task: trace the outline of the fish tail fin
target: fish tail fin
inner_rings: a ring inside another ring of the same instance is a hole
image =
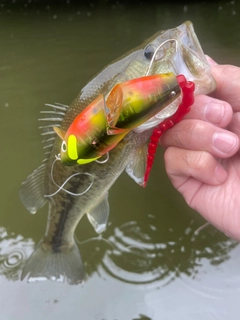
[[[28,282],[41,281],[49,279],[49,280],[53,280],[63,282],[66,280],[70,284],[77,284],[82,282],[84,277],[83,263],[82,262],[80,253],[76,243],[70,248],[64,248],[64,250],[59,250],[58,252],[54,252],[50,247],[45,245],[41,240],[32,254],[27,261],[24,267],[22,272],[21,279],[22,281],[28,274]]]

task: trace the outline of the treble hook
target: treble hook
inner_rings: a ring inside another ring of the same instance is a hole
[[[103,164],[107,162],[108,162],[109,158],[109,152],[107,152],[106,155],[106,159],[102,160],[96,160],[94,161],[100,164]]]
[[[53,177],[53,169],[56,162],[56,161],[60,161],[60,156],[58,153],[57,157],[55,154],[55,159],[53,163],[52,162],[51,173],[51,178],[54,185],[58,187],[57,191],[53,193],[48,195],[44,195],[44,197],[52,197],[62,190],[66,192],[68,194],[75,196],[80,196],[84,194],[92,187],[94,180],[94,176],[91,174],[87,172],[80,172],[73,174],[65,180],[65,182],[60,186],[56,183]],[[79,193],[74,193],[64,188],[64,187],[71,178],[78,175],[87,175],[91,177],[92,179],[92,181],[88,187],[83,192]]]

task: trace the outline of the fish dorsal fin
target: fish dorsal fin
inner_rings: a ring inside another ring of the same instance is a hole
[[[95,230],[98,234],[102,233],[106,228],[107,226],[109,214],[109,207],[108,198],[108,194],[106,194],[101,202],[92,209],[87,215],[89,222],[91,223]]]
[[[46,202],[46,198],[44,196],[44,176],[45,164],[43,164],[35,170],[27,178],[22,184],[20,190],[20,198],[22,202],[26,208],[28,210],[33,214],[37,212],[39,209],[43,207]]]
[[[46,197],[44,197],[44,179],[45,163],[30,174],[27,178],[22,184],[20,191],[20,198],[26,208],[33,214],[37,212],[46,202]],[[45,156],[46,155],[48,156],[42,162],[46,162],[47,158],[50,153],[54,143],[56,137],[56,133],[52,127],[60,127],[62,120],[69,106],[58,103],[54,104],[45,104],[52,109],[46,111],[41,111],[41,114],[43,114],[46,116],[38,120],[43,124],[39,127],[42,131],[41,135],[45,138],[42,142],[44,143]]]
[[[126,171],[129,176],[137,183],[141,186],[143,185],[144,179],[144,175],[145,173],[147,156],[148,148],[147,144],[145,144],[143,145],[137,149],[133,156],[132,156],[130,161],[126,168]]]
[[[42,124],[39,128],[42,130],[41,135],[42,135],[44,139],[42,141],[44,145],[43,148],[45,151],[45,155],[49,155],[53,146],[56,136],[56,132],[58,131],[54,129],[58,128],[60,130],[59,128],[63,119],[68,108],[68,107],[69,106],[58,103],[54,103],[56,104],[47,104],[45,105],[51,108],[50,110],[40,111],[40,113],[44,115],[44,117],[39,119],[39,120]]]

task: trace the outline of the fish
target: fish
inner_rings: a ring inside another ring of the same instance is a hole
[[[137,183],[141,182],[144,174],[148,141],[151,135],[153,127],[174,114],[177,109],[179,101],[175,100],[155,115],[134,129],[129,131],[117,145],[108,152],[109,156],[107,161],[92,161],[83,165],[65,166],[58,158],[59,150],[61,150],[62,140],[56,133],[53,127],[57,128],[62,132],[66,132],[76,117],[96,99],[101,95],[106,96],[117,84],[148,75],[153,75],[172,72],[176,75],[182,74],[190,81],[195,82],[195,94],[207,94],[213,91],[216,85],[209,66],[190,20],[175,28],[158,32],[148,39],[144,43],[108,65],[83,87],[81,91],[69,106],[58,104],[48,104],[48,110],[41,112],[46,116],[40,119],[46,157],[43,162],[22,184],[20,190],[20,198],[26,208],[30,213],[34,214],[48,202],[48,219],[45,234],[36,247],[34,251],[26,262],[22,272],[21,279],[27,278],[27,281],[43,280],[47,279],[75,284],[81,283],[84,279],[84,270],[80,252],[74,238],[74,232],[80,220],[86,214],[96,233],[101,234],[106,228],[108,223],[109,211],[108,195],[110,188],[124,170]]]

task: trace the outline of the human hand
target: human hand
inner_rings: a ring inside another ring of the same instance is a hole
[[[217,87],[214,93],[215,98],[203,95],[196,97],[195,102],[190,113],[179,123],[161,137],[161,145],[166,148],[165,155],[165,164],[167,173],[176,189],[182,194],[189,206],[196,210],[209,222],[229,236],[234,238],[240,241],[240,155],[239,151],[240,141],[240,68],[229,65],[218,65],[210,59],[212,67],[212,73],[217,83]]]

